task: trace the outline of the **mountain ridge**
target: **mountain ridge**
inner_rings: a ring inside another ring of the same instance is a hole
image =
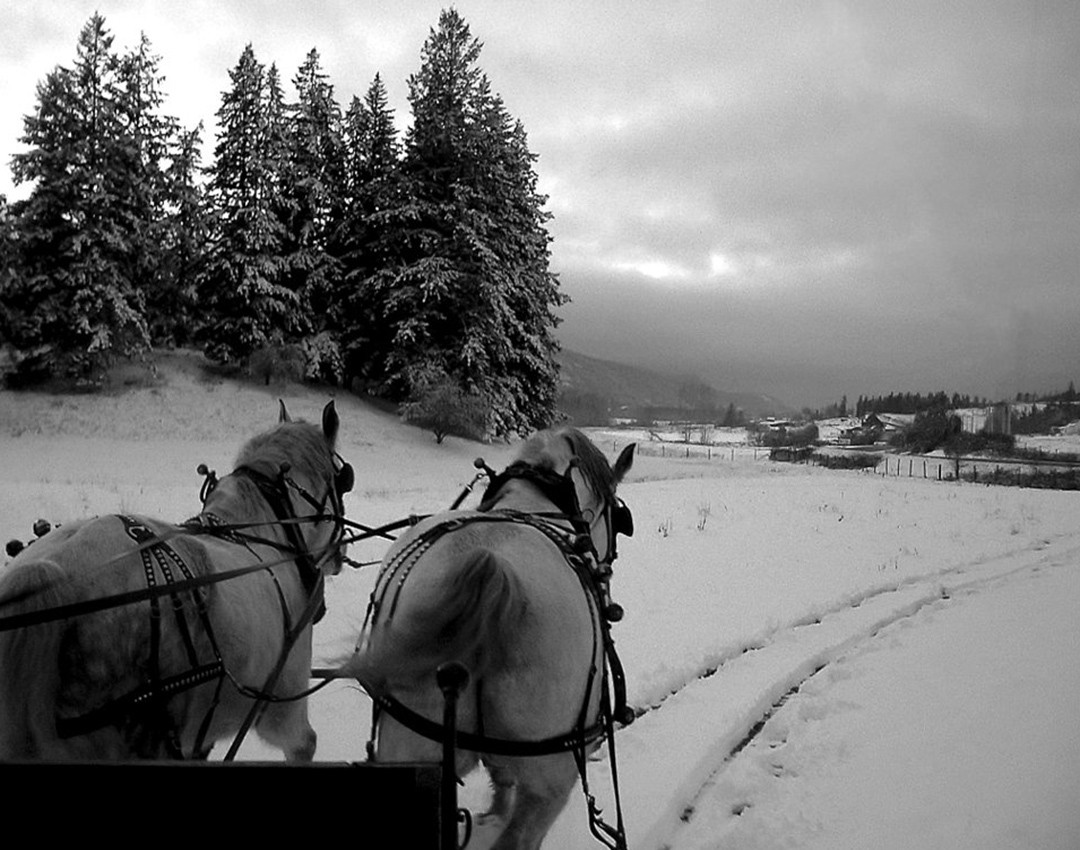
[[[794,411],[791,406],[769,395],[749,392],[721,390],[694,375],[674,375],[624,363],[594,357],[563,348],[556,356],[560,369],[560,389],[582,395],[594,395],[607,400],[613,412],[625,411],[633,415],[647,408],[713,407],[721,414],[733,404],[749,418],[791,415]],[[688,404],[688,395],[709,401],[712,405]]]

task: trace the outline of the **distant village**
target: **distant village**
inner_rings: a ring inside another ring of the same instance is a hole
[[[845,400],[822,411],[804,410],[801,415],[748,418],[732,405],[727,410],[662,407],[623,408],[607,423],[619,427],[633,427],[646,430],[654,438],[704,445],[738,441],[760,446],[807,445],[863,446],[886,445],[901,447],[919,439],[911,437],[936,419],[942,434],[976,435],[1010,444],[1017,434],[1080,435],[1080,400],[1071,383],[1066,392],[1034,400],[1029,397],[1010,401],[975,403],[965,397],[945,395],[863,398],[849,414]],[[917,412],[891,412],[881,407],[921,407]]]

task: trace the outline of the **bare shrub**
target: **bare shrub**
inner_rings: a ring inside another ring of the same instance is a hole
[[[439,444],[449,435],[478,440],[486,435],[489,412],[488,403],[478,394],[466,392],[453,378],[441,370],[430,370],[416,382],[410,399],[401,406],[401,414],[406,422],[431,431]]]

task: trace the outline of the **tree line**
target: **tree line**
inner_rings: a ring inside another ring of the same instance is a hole
[[[871,413],[917,414],[934,411],[990,406],[993,402],[989,399],[955,393],[950,395],[943,391],[925,394],[906,392],[870,397],[860,396],[856,404],[855,415],[862,418]],[[1062,392],[1041,394],[1029,393],[1017,393],[1016,402],[1068,403],[1080,400],[1071,380],[1068,389]],[[842,406],[847,406],[845,398]]]
[[[171,345],[198,345],[215,362],[272,370],[290,363],[306,377],[357,388],[418,410],[426,397],[451,395],[470,411],[469,428],[498,437],[545,427],[554,415],[558,384],[556,310],[567,301],[549,267],[548,221],[524,127],[512,117],[478,64],[482,46],[456,11],[446,9],[422,46],[419,69],[407,79],[412,125],[399,137],[381,76],[343,110],[313,48],[291,80],[294,97],[287,97],[277,66],[260,63],[250,43],[241,53],[219,105],[212,163],[201,164],[203,125],[186,129],[164,112],[163,75],[146,35],[134,49],[118,52],[102,15],[94,14],[79,33],[75,60],[38,82],[36,110],[24,118],[24,151],[12,159],[13,181],[32,185],[27,200],[0,203],[0,338],[8,349],[15,384],[63,377],[93,386],[113,359]]]

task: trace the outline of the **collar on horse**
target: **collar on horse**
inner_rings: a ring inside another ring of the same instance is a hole
[[[548,500],[575,526],[575,530],[582,531],[578,526],[584,523],[575,485],[571,476],[572,464],[565,474],[559,474],[550,469],[540,467],[519,461],[510,465],[501,473],[496,474],[489,470],[489,483],[482,498],[479,510],[484,511],[492,509],[499,495],[506,484],[515,479],[525,480],[537,487]]]
[[[553,470],[520,461],[513,463],[498,475],[478,458],[475,465],[488,473],[489,483],[482,498],[479,511],[492,511],[504,486],[510,481],[518,479],[527,481],[537,488],[561,513],[553,515],[533,514],[547,518],[559,518],[569,521],[577,534],[585,536],[591,541],[590,526],[583,513],[572,476],[576,463],[576,458],[562,475]],[[607,514],[608,550],[603,557],[593,549],[597,562],[609,568],[617,557],[616,535],[632,536],[634,530],[632,513],[622,500],[615,496],[610,496],[604,499],[604,510]]]

